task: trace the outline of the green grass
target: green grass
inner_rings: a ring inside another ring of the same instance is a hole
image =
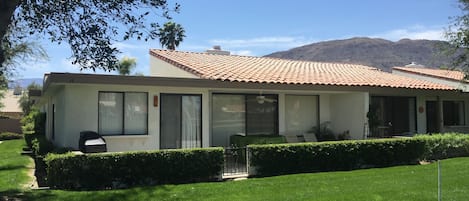
[[[239,181],[157,186],[153,187],[144,187],[121,190],[89,191],[61,191],[57,190],[35,191],[25,195],[25,197],[34,200],[162,200],[273,200],[396,200],[437,200],[437,165],[434,163],[427,165],[403,166],[397,167],[339,172],[304,174],[289,175],[266,178],[258,178]],[[457,158],[441,161],[443,186],[442,191],[444,200],[467,200],[469,195],[469,158]]]
[[[120,200],[240,200],[365,200],[437,200],[437,163],[426,165],[404,166],[351,171],[289,175],[265,178],[257,178],[240,181],[204,183],[177,185],[168,185],[149,187],[142,187],[120,190],[84,191],[38,190],[26,191],[19,197],[23,200]],[[13,140],[0,144],[1,157],[0,164],[0,191],[21,191],[21,186],[27,179],[26,172],[29,159],[19,155],[19,151],[23,145],[21,140]],[[469,158],[455,158],[442,161],[442,184],[443,200],[468,200],[469,194]]]
[[[23,187],[30,179],[27,172],[31,169],[30,167],[33,163],[31,158],[28,156],[24,156],[20,154],[25,143],[23,139],[16,140],[11,140],[3,141],[0,145],[0,195],[4,195],[8,193],[16,192],[20,192],[24,190]]]

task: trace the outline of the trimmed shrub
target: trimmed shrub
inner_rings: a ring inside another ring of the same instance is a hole
[[[237,147],[244,147],[248,145],[255,144],[275,144],[286,143],[286,141],[285,136],[277,135],[253,135],[243,136],[237,135],[233,135],[231,136],[230,137],[230,143],[231,145],[235,145]]]
[[[46,158],[48,181],[51,188],[62,189],[94,189],[119,188],[133,186],[174,183],[183,183],[197,181],[207,181],[217,179],[222,170],[223,164],[223,148],[200,148],[198,149],[172,150],[139,152],[111,153],[76,155],[71,153],[63,154],[49,154]]]
[[[23,135],[21,134],[10,132],[3,132],[1,133],[0,134],[0,140],[8,140],[19,139],[23,138]]]
[[[22,130],[24,134],[37,134],[44,135],[45,133],[45,129],[46,113],[41,113],[37,108],[33,108],[29,113],[21,119],[22,126]]]
[[[445,134],[420,135],[418,135],[414,138],[420,139],[426,142],[426,150],[422,158],[422,159],[427,160],[436,160],[449,158],[456,157],[469,156],[469,134],[447,133]]]
[[[249,148],[251,155],[250,159],[251,165],[256,168],[256,173],[261,176],[265,176],[285,174],[324,171],[349,170],[361,168],[376,167],[385,167],[394,165],[409,164],[416,164],[425,151],[425,143],[422,139],[404,138],[400,139],[365,140],[355,141],[338,141],[332,142],[310,143],[283,144],[273,145],[251,145]]]
[[[34,135],[31,142],[31,147],[33,154],[37,156],[41,156],[45,155],[54,150],[54,145],[49,141],[48,141],[44,135]]]

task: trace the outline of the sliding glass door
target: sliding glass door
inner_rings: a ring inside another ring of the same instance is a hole
[[[277,95],[266,95],[244,94],[212,94],[212,111],[211,115],[212,119],[211,123],[212,131],[212,146],[222,146],[226,147],[231,145],[230,138],[231,135],[278,135],[278,99]]]
[[[201,96],[199,95],[166,94],[161,94],[160,125],[160,149],[189,148],[201,147],[201,127],[202,123],[201,116]]]

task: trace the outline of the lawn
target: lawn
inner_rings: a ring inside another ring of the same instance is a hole
[[[0,145],[0,200],[3,195],[8,194],[16,193],[25,190],[24,186],[30,181],[30,177],[28,175],[28,171],[30,171],[32,164],[32,160],[29,156],[25,156],[21,155],[22,148],[25,144],[23,139],[19,139],[17,140],[11,140],[3,141]]]
[[[143,187],[121,190],[85,191],[39,190],[26,191],[21,198],[25,200],[158,200],[263,200],[401,200],[437,200],[437,165],[434,163],[427,165],[404,166],[351,171],[289,175],[265,178],[257,178],[240,181],[202,183],[178,185],[168,185],[149,187]],[[469,158],[455,158],[442,161],[442,184],[443,200],[469,200]],[[0,175],[4,175],[4,171],[3,167],[0,171]],[[11,186],[5,189],[17,189]],[[19,169],[26,169],[22,165]],[[0,144],[0,148],[6,144]]]

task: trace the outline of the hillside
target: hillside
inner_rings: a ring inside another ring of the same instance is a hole
[[[351,38],[351,39],[327,41],[315,43],[291,49],[287,51],[276,52],[265,56],[272,57],[299,60],[316,61],[333,62],[356,63],[376,67],[389,72],[390,68],[396,66],[403,66],[413,62],[429,67],[437,68],[450,65],[450,59],[441,54],[438,54],[447,43],[443,41],[429,40],[417,40],[403,39],[396,42],[374,38]]]

